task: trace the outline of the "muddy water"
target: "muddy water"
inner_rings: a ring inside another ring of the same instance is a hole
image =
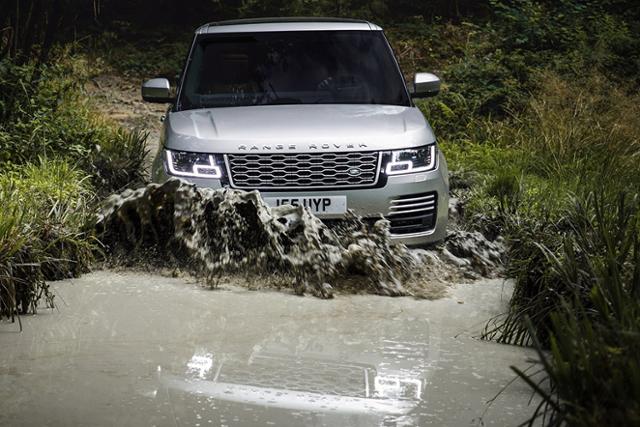
[[[18,334],[16,325],[0,323],[0,425],[67,425],[246,426],[279,425],[346,426],[420,426],[517,425],[530,413],[528,387],[516,381],[489,406],[485,405],[514,377],[508,366],[528,367],[529,351],[480,341],[473,338],[487,318],[504,309],[509,288],[502,281],[492,280],[454,286],[445,298],[435,301],[360,295],[324,300],[274,292],[257,292],[226,286],[211,292],[194,283],[145,274],[102,271],[73,280],[53,283],[60,307],[58,311],[45,311],[36,316],[23,318],[24,332]]]
[[[179,179],[172,179],[162,184],[150,184],[145,187],[112,195],[103,203],[96,220],[99,237],[111,259],[130,261],[137,259],[138,265],[170,264],[194,274],[215,286],[223,274],[241,272],[260,278],[268,276],[279,279],[279,287],[291,288],[298,294],[310,293],[325,298],[333,297],[334,286],[347,284],[350,291],[374,293],[384,295],[410,295],[433,298],[442,295],[443,278],[472,277],[490,277],[498,272],[503,246],[500,241],[490,242],[479,233],[451,232],[445,244],[435,251],[412,251],[391,239],[388,221],[381,218],[372,223],[350,213],[338,224],[328,226],[301,206],[283,206],[272,208],[266,205],[257,191],[248,192],[226,188],[218,189],[200,188]]]

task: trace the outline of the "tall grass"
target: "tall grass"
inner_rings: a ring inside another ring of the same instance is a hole
[[[54,61],[36,68],[32,62],[20,66],[8,59],[0,62],[0,199],[0,316],[13,316],[17,313],[35,312],[39,303],[43,298],[48,306],[53,305],[53,298],[46,281],[76,276],[87,270],[97,245],[90,225],[95,198],[143,181],[143,165],[146,154],[146,133],[123,130],[96,111],[82,89],[92,69],[87,61],[69,54],[68,48],[60,48]]]
[[[617,201],[607,201],[605,196],[592,195],[583,202],[577,203],[568,214],[574,226],[559,248],[538,247],[543,259],[545,277],[526,299],[520,292],[515,295],[515,316],[506,320],[506,324],[518,323],[524,325],[537,349],[546,377],[542,384],[536,384],[525,372],[512,368],[543,398],[531,418],[531,423],[541,416],[547,425],[599,426],[606,425],[640,425],[640,200],[637,195],[633,197],[620,196]]]
[[[3,208],[0,214],[0,315],[12,316],[16,313],[35,312],[39,301],[43,298],[49,306],[53,305],[53,296],[49,290],[46,280],[74,277],[87,270],[97,244],[89,226],[93,213],[91,209],[94,197],[88,176],[65,161],[40,159],[37,164],[31,164],[0,174],[0,204]]]
[[[550,315],[559,299],[553,295],[565,295],[563,289],[556,286],[546,258],[548,254],[542,247],[557,253],[576,232],[592,225],[594,199],[598,201],[599,213],[610,215],[622,202],[616,198],[622,193],[633,194],[640,192],[640,179],[637,166],[640,162],[640,98],[611,87],[597,75],[587,79],[579,85],[563,81],[554,76],[545,75],[546,86],[532,102],[527,113],[514,119],[515,125],[504,129],[496,145],[507,151],[518,151],[520,158],[515,170],[504,172],[499,169],[488,175],[479,196],[486,199],[484,205],[471,205],[484,209],[483,213],[493,225],[498,224],[511,240],[508,271],[518,281],[510,313],[498,323],[499,327],[487,329],[487,336],[506,343],[531,344],[531,338],[523,321],[525,316],[529,317],[535,326],[539,339],[546,343],[550,322]],[[510,175],[512,184],[507,185]],[[627,199],[624,203],[633,203]]]
[[[508,311],[487,324],[483,337],[504,343],[533,346],[538,349],[541,366],[546,375],[540,384],[521,371],[516,371],[543,398],[532,416],[532,423],[542,417],[544,425],[638,425],[640,421],[640,283],[640,168],[640,97],[636,92],[614,85],[597,73],[570,80],[549,72],[535,75],[539,85],[523,111],[514,111],[506,120],[476,118],[463,135],[443,144],[453,170],[475,172],[465,211],[469,222],[486,233],[503,233],[510,244],[507,271],[515,281],[515,288]]]

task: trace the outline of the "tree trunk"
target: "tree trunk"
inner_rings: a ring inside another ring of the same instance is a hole
[[[21,62],[28,62],[31,55],[31,51],[35,39],[36,23],[40,17],[40,12],[38,9],[42,0],[32,0],[30,3],[24,18],[22,27],[23,29],[23,36],[20,42]]]
[[[13,0],[0,0],[0,10],[5,11],[6,13],[0,22],[0,58],[4,58],[10,55],[12,44],[13,46],[13,23],[14,15],[13,10],[14,4]]]
[[[19,24],[20,12],[20,0],[16,0],[14,10],[12,41],[12,46],[10,52],[10,56],[16,57],[18,51],[18,47],[20,32]]]
[[[62,15],[62,9],[63,5],[61,0],[53,0],[51,8],[47,16],[48,19],[41,51],[39,57],[38,63],[42,64],[48,61],[50,50],[53,45]]]

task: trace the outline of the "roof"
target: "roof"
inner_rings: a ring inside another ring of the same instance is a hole
[[[363,20],[336,18],[300,17],[283,17],[281,18],[264,18],[231,20],[208,23],[195,30],[197,34],[252,32],[298,31],[348,30],[373,31],[382,29],[380,27],[367,21]]]

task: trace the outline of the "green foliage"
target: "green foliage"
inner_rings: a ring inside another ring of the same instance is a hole
[[[545,376],[543,383],[518,371],[544,400],[533,416],[546,416],[544,424],[594,425],[632,425],[640,419],[640,408],[637,404],[640,387],[638,359],[640,312],[638,294],[640,287],[639,243],[640,239],[640,178],[637,165],[640,158],[640,112],[637,94],[628,94],[597,73],[570,80],[549,72],[535,74],[539,86],[523,111],[512,112],[506,119],[472,119],[470,127],[442,145],[453,171],[471,171],[475,173],[465,213],[474,225],[489,234],[503,233],[510,244],[507,269],[516,284],[508,312],[488,323],[484,336],[502,343],[538,346]]]
[[[554,2],[538,2],[531,0],[519,0],[511,1],[493,0],[492,4],[500,24],[499,33],[504,37],[503,49],[522,57],[524,62],[530,66],[541,63],[546,63],[565,71],[580,74],[587,68],[592,68],[610,77],[637,78],[640,41],[633,31],[638,29],[637,15],[633,20],[629,13],[611,8],[605,1],[589,0],[580,2],[569,0]]]
[[[88,66],[84,61],[69,57],[46,66],[18,65],[8,60],[0,61],[0,175],[0,308],[0,316],[13,316],[17,313],[35,312],[39,301],[44,298],[47,305],[53,306],[53,298],[46,281],[76,276],[87,270],[97,246],[92,229],[94,192],[104,195],[142,179],[142,166],[146,153],[145,142],[146,134],[126,131],[107,121],[93,110],[83,93],[83,85],[88,74]]]
[[[617,185],[620,181],[638,185],[639,179],[635,169],[640,151],[640,125],[638,103],[638,95],[629,95],[612,85],[600,75],[587,76],[571,83],[549,74],[544,74],[539,77],[543,84],[538,95],[531,102],[529,108],[530,113],[520,121],[517,137],[538,161],[531,163],[531,171],[542,176],[560,176],[569,180],[577,178],[588,179],[601,175],[615,177]]]
[[[640,321],[640,200],[637,195],[631,198],[621,195],[616,201],[592,194],[584,200],[578,200],[568,214],[573,227],[559,246],[552,248],[538,244],[541,261],[546,267],[538,293],[532,292],[528,301],[521,293],[517,294],[517,309],[537,349],[545,376],[542,386],[522,371],[513,368],[543,399],[532,417],[532,421],[543,415],[550,426],[565,423],[572,426],[637,425],[640,421]],[[545,322],[544,328],[540,328],[540,321]],[[543,352],[543,348],[549,348],[549,353]],[[545,334],[540,337],[541,329]]]
[[[597,74],[617,85],[619,90],[634,91],[640,86],[640,13],[630,3],[625,11],[621,1],[615,8],[598,1],[579,2],[571,0],[555,2],[539,2],[531,0],[492,0],[491,5],[493,19],[481,21],[464,22],[460,25],[415,19],[389,29],[390,38],[408,79],[415,70],[435,71],[443,78],[445,85],[438,99],[417,102],[436,130],[441,139],[466,139],[470,128],[476,127],[478,118],[503,119],[527,109],[531,95],[543,86],[546,73],[559,74],[568,79],[583,80],[585,75]]]
[[[90,57],[97,58],[98,63],[107,65],[122,75],[142,79],[152,77],[163,77],[175,82],[184,64],[185,58],[191,43],[193,35],[191,31],[141,31],[127,22],[115,21],[109,31],[102,32],[93,36],[87,50]]]
[[[0,164],[26,164],[36,161],[40,157],[63,157],[80,165],[87,173],[92,174],[94,183],[101,193],[108,193],[121,188],[129,183],[142,180],[142,167],[146,151],[145,146],[146,134],[126,131],[107,121],[93,110],[82,91],[82,86],[88,75],[88,66],[84,60],[68,58],[40,68],[38,81],[33,81],[35,70],[33,65],[18,66],[7,60],[0,62],[0,92],[2,96],[0,103]]]
[[[11,315],[18,310],[25,314],[29,310],[35,312],[39,300],[44,297],[50,306],[54,301],[45,281],[76,276],[87,270],[96,248],[90,226],[93,216],[91,208],[94,196],[88,176],[65,161],[40,159],[35,163],[3,172],[0,176],[0,205],[4,207],[0,212],[0,315]]]
[[[473,113],[484,116],[503,116],[510,104],[519,101],[523,95],[521,91],[522,82],[514,75],[514,71],[506,64],[501,49],[481,57],[471,56],[450,67],[444,76],[451,82],[457,93],[463,94],[467,100]]]
[[[598,74],[586,76],[579,80],[569,81],[549,72],[538,75],[539,87],[523,112],[514,113],[506,119],[473,119],[465,129],[454,135],[455,140],[446,140],[441,144],[453,171],[473,171],[480,176],[476,180],[476,198],[496,199],[496,195],[487,189],[502,177],[510,176],[519,181],[521,197],[519,216],[559,219],[570,201],[566,196],[597,188],[602,192],[613,193],[621,189],[640,189],[640,178],[637,173],[637,165],[640,158],[640,111],[638,107],[640,99],[637,95],[628,95]],[[471,210],[470,214],[495,214],[492,212]]]

